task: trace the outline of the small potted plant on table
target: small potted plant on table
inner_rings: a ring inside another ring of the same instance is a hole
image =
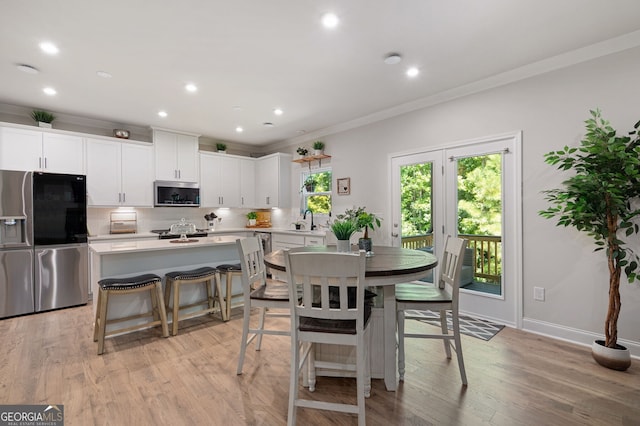
[[[355,208],[345,210],[344,214],[337,215],[337,219],[349,219],[355,222],[357,227],[357,231],[364,231],[363,235],[358,241],[359,248],[366,251],[368,255],[373,254],[372,245],[372,240],[368,234],[369,229],[373,230],[377,227],[381,227],[381,219],[376,214],[367,212],[365,207],[353,207]]]
[[[336,219],[331,225],[331,229],[337,239],[337,252],[351,252],[350,241],[351,236],[358,230],[356,223],[352,220],[348,219]]]

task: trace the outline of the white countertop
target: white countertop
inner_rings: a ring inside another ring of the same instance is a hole
[[[326,237],[327,229],[309,231],[311,230],[300,230],[280,228],[230,228],[228,229],[221,229],[213,231],[207,231],[209,236],[226,235],[241,232],[251,232],[255,231],[260,232],[276,233],[303,236],[313,236]],[[109,234],[93,235],[88,237],[89,243],[106,242],[110,240],[131,240],[132,243],[137,239],[153,239],[158,238],[158,234],[150,232],[139,232],[135,233]]]
[[[201,238],[197,238],[189,239],[196,241],[185,243],[181,243],[171,242],[176,240],[162,240],[158,239],[138,240],[115,242],[93,242],[89,244],[90,251],[100,255],[120,253],[129,253],[146,251],[169,250],[179,250],[209,246],[236,245],[236,239],[245,237],[230,235],[212,236]]]

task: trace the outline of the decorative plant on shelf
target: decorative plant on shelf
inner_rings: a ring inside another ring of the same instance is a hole
[[[628,136],[618,136],[608,121],[603,119],[599,110],[594,110],[586,122],[586,134],[579,148],[565,148],[545,154],[545,162],[563,171],[570,171],[574,174],[563,182],[563,188],[544,191],[546,199],[552,206],[538,213],[545,218],[557,218],[557,226],[572,226],[592,237],[596,245],[595,251],[604,250],[607,259],[609,273],[608,306],[605,322],[605,341],[597,340],[592,347],[592,353],[597,362],[607,367],[625,370],[630,364],[630,355],[627,349],[617,343],[617,323],[621,306],[619,286],[622,270],[631,283],[640,277],[637,272],[640,260],[624,239],[639,232],[639,225],[633,221],[640,215],[637,202],[640,198],[640,120]],[[613,352],[616,359],[612,364],[604,353]],[[618,359],[620,350],[627,354],[622,362]]]
[[[355,221],[351,219],[336,219],[330,226],[332,231],[336,237],[338,241],[337,246],[337,250],[341,252],[345,252],[350,251],[350,239],[353,234],[358,231],[357,225]]]
[[[309,152],[307,148],[303,147],[299,147],[296,149],[297,155],[298,153],[300,157],[304,157],[308,155]]]
[[[313,174],[307,177],[303,183],[301,190],[305,190],[307,192],[314,192],[316,186],[319,182],[317,176]]]
[[[51,113],[43,110],[34,110],[32,113],[32,117],[36,122],[41,123],[46,123],[50,124],[54,121],[56,117]]]
[[[216,147],[219,152],[226,152],[227,146],[226,144],[222,143],[216,143]]]
[[[313,149],[315,150],[315,154],[318,155],[322,154],[325,144],[321,141],[315,141],[313,144]]]
[[[351,209],[347,209],[344,214],[340,214],[336,216],[339,219],[349,219],[355,222],[358,230],[359,231],[365,230],[363,236],[359,241],[359,247],[364,250],[371,252],[372,250],[372,241],[368,234],[369,229],[373,230],[377,227],[381,227],[381,219],[376,214],[367,212],[365,207],[354,207]]]

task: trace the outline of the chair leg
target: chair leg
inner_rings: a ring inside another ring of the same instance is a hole
[[[315,350],[314,343],[306,343],[309,345],[308,350],[309,352],[305,364],[307,368],[308,374],[308,384],[310,393],[315,391],[316,379],[315,354]],[[303,354],[305,350],[303,345]]]
[[[250,301],[245,299],[245,304],[243,310],[243,327],[240,352],[238,361],[237,372],[238,375],[242,374],[243,363],[244,361],[246,350],[247,345],[250,321],[250,313],[251,309],[250,305]]]
[[[366,375],[365,366],[365,352],[364,343],[357,345],[356,350],[357,357],[356,362],[357,397],[358,419],[358,426],[365,426],[366,422],[365,413],[365,380]]]
[[[223,301],[223,297],[221,289],[221,278],[219,273],[216,273],[213,280],[215,286],[215,290],[214,294],[217,295],[217,298],[219,306],[222,319],[225,322],[229,320],[229,316],[227,314],[227,310],[225,305]]]
[[[365,343],[364,344],[364,363],[365,373],[364,394],[365,398],[369,398],[371,393],[371,375],[370,360],[369,351],[371,339],[371,332],[369,327],[365,332],[364,339]]]
[[[173,300],[172,321],[171,334],[175,336],[178,332],[179,315],[180,293],[180,281],[176,280],[171,282],[174,288],[173,295]]]
[[[158,311],[161,323],[163,337],[169,337],[169,333],[166,312],[165,306],[162,302],[162,288],[161,283],[156,283],[152,292],[155,291],[156,307]]]
[[[226,276],[226,291],[225,298],[226,316],[228,321],[231,317],[231,310],[232,288],[232,276],[233,274],[229,271],[227,271]]]
[[[296,407],[295,403],[298,398],[299,362],[300,362],[300,352],[302,348],[297,343],[297,336],[292,336],[291,345],[290,377],[288,410],[287,423],[288,426],[296,426]]]
[[[459,328],[459,319],[457,313],[455,316],[452,312],[453,331],[455,344],[455,349],[459,368],[462,382],[464,386],[468,385],[464,363],[461,342],[461,338]]]
[[[98,308],[100,312],[100,322],[98,338],[98,355],[102,355],[104,351],[104,343],[106,331],[108,304],[109,294],[108,290],[98,290],[103,293],[101,298],[99,295],[100,301],[100,305]]]
[[[215,303],[212,292],[213,293],[212,289],[213,285],[213,279],[208,279],[210,280],[204,281],[207,297],[207,308],[211,310],[214,306]],[[212,312],[208,312],[211,313],[212,315]]]
[[[101,296],[101,291],[102,290],[98,289],[96,309],[96,313],[95,317],[94,326],[93,340],[94,342],[98,341],[99,329],[100,324],[101,320],[100,316]]]
[[[405,362],[404,339],[404,334],[405,318],[403,310],[398,310],[397,315],[398,355],[398,368],[399,380],[402,381],[404,380],[405,368]]]
[[[266,311],[267,308],[263,307],[260,308],[259,321],[258,330],[260,330],[257,334],[256,351],[258,351],[261,349],[262,335],[263,337],[262,330],[264,330],[264,325],[265,321]]]
[[[447,335],[448,334],[448,330],[446,313],[445,309],[440,311],[440,316],[441,330],[443,335]],[[443,339],[443,342],[446,355],[447,359],[451,359],[451,352],[450,343],[449,339]]]

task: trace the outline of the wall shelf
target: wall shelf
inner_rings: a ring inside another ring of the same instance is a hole
[[[321,163],[323,159],[331,158],[331,155],[322,154],[320,155],[314,155],[300,158],[292,160],[292,162],[293,162],[302,164],[307,163],[310,170],[311,166],[311,162],[318,161],[319,165],[319,167],[321,167]]]

